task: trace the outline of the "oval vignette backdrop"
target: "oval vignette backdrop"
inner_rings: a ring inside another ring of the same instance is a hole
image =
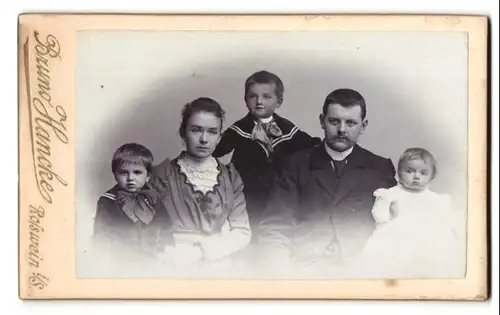
[[[225,128],[247,113],[243,99],[245,79],[254,72],[265,69],[279,75],[285,86],[284,103],[277,113],[291,120],[301,129],[314,136],[323,136],[318,119],[326,95],[336,88],[353,88],[366,98],[368,126],[359,143],[376,154],[391,158],[395,165],[401,153],[408,147],[421,146],[431,151],[438,161],[438,175],[433,185],[434,191],[451,194],[458,209],[464,210],[466,206],[467,164],[467,39],[465,34],[441,32],[292,32],[116,31],[80,31],[77,38],[76,75],[76,255],[78,277],[92,276],[92,266],[88,260],[95,206],[100,195],[114,185],[111,164],[112,155],[119,146],[128,142],[137,142],[146,146],[154,153],[155,163],[177,156],[183,148],[178,132],[181,110],[184,104],[197,97],[206,96],[216,99],[226,110]]]

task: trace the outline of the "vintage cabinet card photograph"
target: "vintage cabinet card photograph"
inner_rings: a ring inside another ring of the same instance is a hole
[[[26,14],[19,15],[19,278],[21,299],[408,299],[483,300],[488,298],[486,178],[487,162],[487,18],[480,16],[400,15],[154,15]]]

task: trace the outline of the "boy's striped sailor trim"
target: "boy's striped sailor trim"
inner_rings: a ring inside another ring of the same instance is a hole
[[[116,195],[112,194],[108,192],[105,193],[101,196],[112,200],[116,200]]]
[[[274,147],[278,144],[285,141],[289,140],[300,130],[295,126],[294,126],[289,133],[281,136],[282,137],[277,138],[272,141],[272,146]]]
[[[253,140],[254,140],[252,134],[247,133],[245,132],[240,128],[235,125],[228,127],[233,130],[238,134],[243,137],[246,138]],[[258,144],[260,145],[267,157],[269,157],[270,153],[269,151],[261,142],[257,141]]]
[[[245,132],[242,129],[235,125],[232,125],[228,128],[233,130],[241,136],[249,139],[253,139],[252,134]]]
[[[299,131],[299,127],[295,126],[290,130],[290,132],[281,136],[277,138],[272,141],[272,146],[274,147],[278,144],[285,141],[292,139],[295,134]],[[253,139],[252,134],[248,133],[244,131],[239,127],[235,125],[232,125],[228,128],[234,130],[235,132],[241,136],[249,139]]]

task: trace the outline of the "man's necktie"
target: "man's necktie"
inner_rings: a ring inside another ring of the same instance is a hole
[[[340,161],[334,160],[332,158],[332,160],[334,167],[336,175],[337,178],[341,178],[343,174],[346,164],[346,159]]]

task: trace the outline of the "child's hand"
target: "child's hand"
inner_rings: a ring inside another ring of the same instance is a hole
[[[396,218],[399,214],[399,207],[397,201],[392,201],[389,208],[390,216],[390,220],[392,220]]]

